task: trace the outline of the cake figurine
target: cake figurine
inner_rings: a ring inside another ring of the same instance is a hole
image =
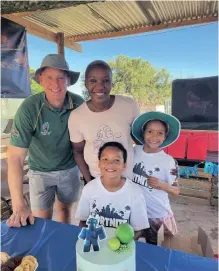
[[[134,236],[134,231],[132,227],[127,223],[121,224],[116,228],[98,226],[98,219],[92,217],[87,220],[88,228],[83,228],[80,233],[79,238],[76,245],[76,251],[77,271],[132,271],[136,271],[136,254]],[[101,241],[98,245],[98,237]],[[89,253],[85,253],[82,251],[90,251]],[[93,246],[93,250],[90,250],[91,246]]]
[[[99,219],[96,217],[92,217],[90,216],[87,221],[86,223],[88,226],[87,228],[83,227],[78,237],[80,239],[84,240],[83,252],[90,252],[92,245],[93,251],[99,251],[100,249],[99,243],[97,239],[102,240],[106,239],[106,234],[103,226],[98,226],[99,222]]]

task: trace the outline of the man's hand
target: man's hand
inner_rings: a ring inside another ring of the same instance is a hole
[[[155,177],[149,176],[148,179],[147,183],[150,187],[160,190],[165,190],[166,188],[166,184],[162,182],[157,178]]]
[[[27,224],[27,220],[29,220],[30,224],[33,225],[34,223],[34,218],[31,212],[31,210],[26,207],[23,207],[23,208],[15,210],[8,220],[7,221],[7,225],[10,227],[17,227],[26,226]]]

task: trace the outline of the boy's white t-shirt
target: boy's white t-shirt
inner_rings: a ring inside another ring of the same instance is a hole
[[[175,160],[169,155],[162,151],[155,153],[146,153],[143,149],[143,145],[139,145],[134,147],[134,161],[133,174],[132,181],[137,184],[141,187],[144,193],[145,199],[147,204],[147,208],[148,218],[164,218],[169,216],[173,214],[171,207],[169,202],[168,193],[162,190],[155,189],[147,185],[147,180],[148,176],[152,176],[158,178],[160,181],[165,182],[171,185],[175,182],[177,177],[175,175],[171,175],[171,171],[177,167]]]
[[[119,95],[115,95],[115,101],[111,108],[103,112],[93,112],[88,108],[87,103],[84,103],[79,107],[72,111],[69,118],[68,125],[70,136],[70,140],[75,143],[85,141],[84,154],[84,158],[89,168],[90,172],[93,177],[97,177],[101,175],[98,165],[98,152],[100,147],[105,143],[110,141],[119,142],[126,148],[128,156],[127,161],[127,166],[123,175],[130,179],[132,178],[133,158],[133,142],[130,135],[131,133],[131,126],[133,121],[140,113],[139,108],[135,101],[130,97]]]
[[[110,192],[106,190],[101,181],[100,177],[97,177],[86,185],[83,190],[76,212],[75,217],[82,221],[86,221],[90,215],[99,215],[99,223],[105,227],[112,227],[116,228],[122,223],[129,223],[134,229],[136,231],[144,229],[149,228],[146,205],[142,190],[128,179],[126,181],[122,188],[115,192]]]

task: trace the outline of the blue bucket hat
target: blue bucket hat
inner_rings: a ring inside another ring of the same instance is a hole
[[[152,112],[147,112],[142,114],[135,119],[132,125],[132,134],[136,140],[136,143],[139,144],[139,143],[143,145],[145,143],[144,141],[144,137],[143,128],[146,123],[152,120],[158,120],[162,121],[166,123],[168,127],[168,130],[166,138],[162,144],[159,146],[162,148],[166,147],[174,143],[178,138],[180,133],[181,125],[178,119],[171,115],[161,112],[154,111]]]

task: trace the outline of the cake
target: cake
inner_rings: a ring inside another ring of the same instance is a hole
[[[78,239],[76,246],[76,253],[77,271],[136,271],[135,243],[133,237],[125,242],[126,237],[123,234],[123,228],[119,229],[119,226],[117,229],[113,228],[105,228],[105,232],[107,237],[103,240],[99,240],[99,251],[93,251],[93,249],[88,252],[83,252],[84,248],[84,240]],[[123,239],[123,243],[118,240],[118,236],[121,232],[121,239]]]

